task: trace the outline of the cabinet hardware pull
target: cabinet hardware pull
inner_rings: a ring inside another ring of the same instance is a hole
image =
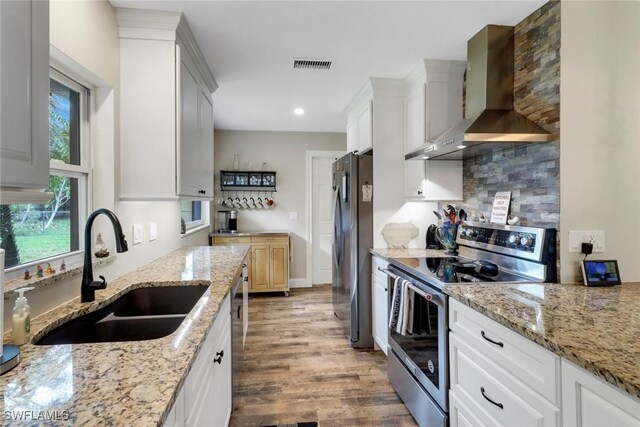
[[[501,403],[496,402],[487,396],[484,387],[481,387],[481,393],[484,398],[491,403],[496,406],[500,408],[500,409],[504,409],[504,405]]]
[[[422,191],[418,190],[417,193],[418,195],[422,195],[424,193]]]
[[[214,363],[222,364],[221,363],[222,359],[224,355],[224,350],[219,351],[221,352],[216,352],[216,358],[214,358]]]
[[[484,331],[482,329],[481,334],[481,336],[486,340],[492,343],[493,344],[498,345],[496,346],[504,347],[504,346],[503,342],[498,342],[491,339],[487,337]]]
[[[237,319],[238,319],[242,318],[240,316],[242,306],[239,305],[237,309]]]

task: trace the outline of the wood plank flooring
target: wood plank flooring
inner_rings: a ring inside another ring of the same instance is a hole
[[[241,371],[234,380],[237,384],[238,395],[234,400],[234,409],[230,426],[258,426],[299,422],[318,421],[320,427],[347,426],[416,426],[412,417],[388,381],[386,371],[386,358],[381,351],[352,349],[332,311],[331,285],[320,285],[312,288],[292,289],[288,298],[281,295],[251,295],[249,301],[249,328],[244,353],[241,359]]]

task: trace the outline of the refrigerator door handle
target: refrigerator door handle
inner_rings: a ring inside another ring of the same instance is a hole
[[[333,258],[334,266],[338,269],[342,255],[341,251],[342,233],[342,216],[340,204],[340,191],[338,188],[334,193],[334,225]]]
[[[354,278],[354,282],[352,283],[351,304],[351,342],[355,342],[359,341],[359,323],[360,315],[359,317],[358,294],[358,270],[356,267]]]

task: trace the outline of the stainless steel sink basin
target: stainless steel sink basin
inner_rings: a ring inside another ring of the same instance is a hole
[[[149,340],[164,337],[174,332],[179,326],[207,289],[207,286],[181,286],[177,287],[159,287],[141,288],[130,291],[108,305],[98,310],[71,320],[52,330],[36,341],[35,345],[71,344],[105,342]]]

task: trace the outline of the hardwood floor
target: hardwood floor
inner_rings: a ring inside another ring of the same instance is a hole
[[[299,422],[318,421],[320,427],[349,426],[416,426],[414,420],[388,381],[386,371],[386,358],[381,351],[352,349],[333,314],[330,285],[320,285],[312,288],[292,289],[289,298],[280,295],[251,295],[249,302],[250,322],[244,355],[241,359],[241,371],[234,380],[237,384],[238,395],[234,399],[234,409],[230,426],[258,426]]]

